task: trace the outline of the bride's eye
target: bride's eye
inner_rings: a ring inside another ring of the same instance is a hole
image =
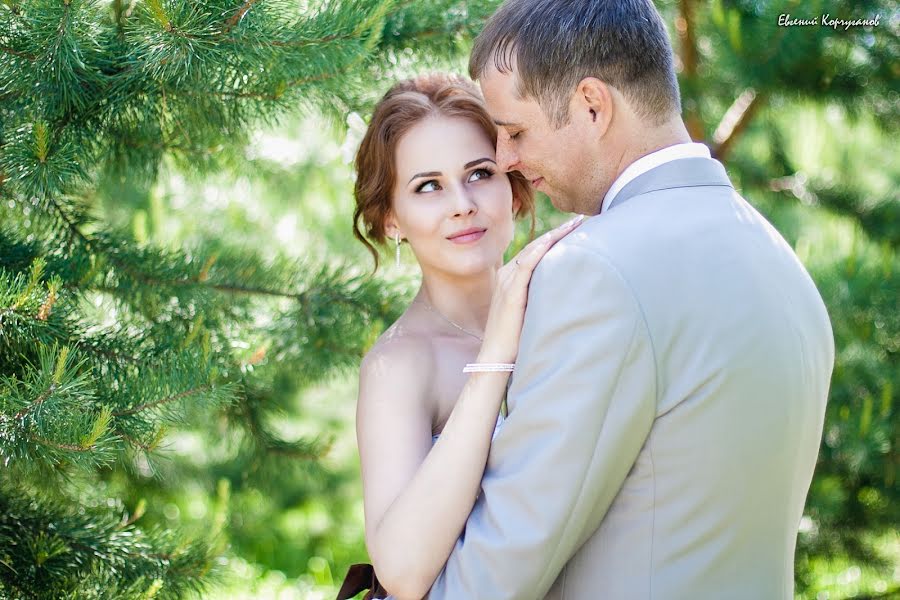
[[[416,189],[416,193],[427,192],[432,192],[441,189],[436,180],[428,180],[419,185]]]
[[[494,173],[491,169],[484,168],[474,170],[469,178],[468,182],[476,181],[482,179],[487,179],[494,175]]]

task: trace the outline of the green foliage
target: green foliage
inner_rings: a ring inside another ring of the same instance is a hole
[[[204,574],[213,568],[214,549],[202,540],[179,540],[163,529],[143,533],[132,525],[134,519],[119,509],[119,514],[95,507],[76,509],[13,488],[4,483],[0,489],[0,544],[2,563],[0,577],[6,597],[18,599],[55,597],[76,598],[179,598],[190,592],[201,592]],[[61,590],[48,596],[46,590]]]
[[[352,183],[335,143],[349,112],[365,114],[394,79],[434,68],[463,69],[470,40],[497,4],[438,0],[321,0],[300,4],[283,0],[147,0],[4,0],[0,6],[0,460],[0,597],[173,598],[212,593],[215,580],[242,589],[271,589],[280,570],[304,589],[331,590],[351,563],[366,560],[352,423],[354,373],[360,357],[399,312],[412,286],[406,276],[368,278],[369,258],[350,233]],[[839,11],[824,1],[802,4],[715,0],[661,4],[678,52],[685,118],[696,138],[706,140],[741,189],[784,233],[814,277],[831,313],[838,352],[822,450],[799,539],[797,582],[800,596],[851,593],[832,573],[884,574],[897,555],[897,405],[900,371],[897,167],[889,148],[897,133],[897,25],[892,4],[871,0]],[[778,28],[780,12],[803,18],[830,12],[842,18],[882,15],[879,28]],[[537,234],[563,219],[542,196],[538,202]],[[287,160],[266,158],[265,146],[273,141],[294,144]],[[885,575],[860,593],[892,593]],[[528,224],[519,224],[512,251],[528,241]]]
[[[167,243],[149,220],[162,214],[153,190],[163,169],[175,168],[198,180],[220,171],[250,172],[245,152],[254,130],[298,109],[340,116],[371,101],[372,85],[380,66],[442,53],[475,25],[458,3],[439,1],[415,7],[410,2],[341,0],[299,4],[282,1],[185,1],[9,0],[0,5],[0,457],[5,463],[0,475],[0,595],[11,597],[121,598],[182,597],[209,588],[215,557],[225,551],[228,502],[269,495],[273,514],[344,482],[318,465],[332,441],[320,434],[297,436],[281,430],[280,421],[301,411],[295,399],[308,387],[353,369],[379,332],[398,316],[400,286],[365,276],[365,270],[312,252],[293,258],[268,240],[255,246],[214,231]],[[178,504],[187,493],[222,505],[204,523],[177,522]],[[237,550],[253,555],[238,526],[232,523]],[[136,509],[130,518],[117,501],[108,507],[105,498],[118,498]]]

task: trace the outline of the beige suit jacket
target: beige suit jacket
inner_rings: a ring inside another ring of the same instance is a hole
[[[834,356],[833,336],[825,306],[807,272],[779,233],[733,189],[720,162],[690,157],[658,166],[628,183],[605,212],[587,220],[546,255],[533,275],[516,370],[508,396],[509,416],[492,445],[481,494],[447,563],[428,596],[432,600],[488,600],[701,599],[705,598],[792,599],[796,535],[817,456]]]

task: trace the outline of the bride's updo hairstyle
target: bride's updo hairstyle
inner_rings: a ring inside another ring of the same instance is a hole
[[[399,82],[392,87],[377,104],[356,156],[356,181],[354,190],[356,206],[354,213],[354,234],[374,256],[376,271],[378,266],[378,253],[373,243],[383,244],[387,241],[384,222],[391,207],[396,175],[395,153],[399,141],[414,125],[431,116],[458,117],[467,119],[479,126],[496,147],[497,129],[486,110],[480,92],[474,83],[460,76],[448,74],[431,74]],[[517,218],[530,215],[532,234],[535,225],[533,192],[527,180],[518,172],[506,173],[510,181],[514,200],[518,200],[520,205],[516,213]]]

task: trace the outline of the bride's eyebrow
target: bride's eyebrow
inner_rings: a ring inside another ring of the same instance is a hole
[[[442,176],[442,173],[438,171],[433,171],[429,172],[424,172],[413,175],[408,182],[408,184],[417,178],[434,177]],[[496,164],[494,160],[488,157],[483,157],[469,162],[464,165],[464,169],[468,169],[483,162],[490,162]]]
[[[412,182],[415,178],[432,177],[442,176],[442,173],[438,171],[432,171],[430,172],[424,172],[413,175],[408,182],[408,184]]]
[[[494,160],[488,157],[484,157],[469,162],[464,165],[464,169],[468,169],[474,166],[483,162],[490,162],[496,164]]]

